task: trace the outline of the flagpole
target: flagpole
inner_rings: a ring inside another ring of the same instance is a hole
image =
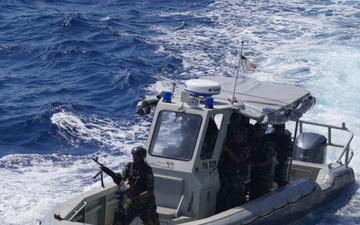
[[[231,98],[231,104],[233,104],[236,99],[235,98],[235,93],[237,81],[240,70],[241,61],[242,57],[242,53],[244,41],[242,41],[241,44],[240,54],[239,59],[237,73],[235,78],[235,82],[234,87],[233,94]]]

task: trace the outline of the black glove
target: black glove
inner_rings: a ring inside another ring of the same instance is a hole
[[[112,178],[115,184],[116,183],[117,185],[121,185],[120,184],[122,180],[122,178],[120,174],[114,174],[114,176],[112,176]]]

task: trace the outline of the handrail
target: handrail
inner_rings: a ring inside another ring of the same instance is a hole
[[[298,128],[300,132],[298,133],[303,133],[303,125],[305,124],[309,124],[311,125],[324,127],[328,128],[327,134],[328,145],[336,147],[342,147],[342,151],[340,155],[338,157],[336,161],[337,162],[341,164],[343,164],[342,163],[341,159],[345,156],[345,165],[348,166],[354,155],[354,151],[353,150],[350,146],[350,144],[354,136],[354,133],[345,126],[345,123],[342,123],[342,126],[337,126],[319,123],[302,120],[299,120],[299,125],[296,129]],[[337,144],[332,142],[332,129],[342,130],[349,133],[349,139],[347,140],[345,145],[341,144]]]
[[[74,214],[69,218],[69,221],[72,221],[73,218],[78,215],[81,210],[87,205],[87,202],[84,201],[82,206],[77,210],[74,210]]]

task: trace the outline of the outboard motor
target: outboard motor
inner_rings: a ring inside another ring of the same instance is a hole
[[[294,159],[299,161],[315,163],[322,164],[326,163],[327,142],[327,138],[322,135],[315,133],[307,132],[306,132],[299,134],[299,135],[296,141],[296,146],[295,150]]]

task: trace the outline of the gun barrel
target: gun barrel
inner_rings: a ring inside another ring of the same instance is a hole
[[[92,160],[101,166],[103,166],[103,164],[99,162],[98,163],[98,158],[92,158]]]

